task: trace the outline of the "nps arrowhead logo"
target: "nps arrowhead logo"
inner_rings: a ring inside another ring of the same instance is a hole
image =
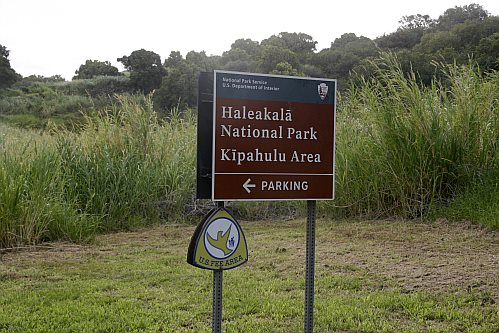
[[[317,88],[318,88],[318,93],[321,99],[322,100],[324,100],[326,98],[328,91],[329,86],[324,83],[320,83],[322,84],[319,84]]]
[[[197,267],[214,270],[228,270],[239,266],[245,263],[248,259],[247,244],[242,230],[238,222],[223,208],[212,210],[198,226],[191,240],[188,251],[187,260],[188,263]]]

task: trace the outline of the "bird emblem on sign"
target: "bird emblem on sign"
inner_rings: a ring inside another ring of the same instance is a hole
[[[223,251],[224,255],[226,255],[230,254],[233,250],[229,249],[227,245],[229,240],[230,232],[232,225],[225,231],[225,233],[221,230],[217,232],[217,239],[213,238],[210,234],[207,234],[207,238],[209,243],[214,247],[222,251]]]

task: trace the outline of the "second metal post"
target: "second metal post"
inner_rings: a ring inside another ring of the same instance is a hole
[[[305,288],[305,306],[304,329],[304,333],[312,333],[314,325],[313,317],[314,303],[314,285],[315,263],[315,232],[316,210],[316,200],[307,200],[307,216],[306,239],[306,265]]]

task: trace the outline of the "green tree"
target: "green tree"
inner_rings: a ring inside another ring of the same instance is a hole
[[[201,71],[212,71],[218,67],[219,60],[219,56],[207,56],[205,51],[198,52],[194,51],[191,51],[186,54],[186,61],[191,64],[196,68]]]
[[[463,23],[455,25],[451,30],[451,32],[458,36],[461,42],[460,49],[463,50],[470,50],[467,52],[473,52],[475,47],[479,44],[482,39],[487,37],[499,31],[499,17],[488,17],[482,20],[477,20],[473,21],[469,20]]]
[[[186,107],[195,105],[197,98],[197,78],[199,70],[185,60],[184,60],[173,67],[168,68],[168,76],[163,77],[161,85],[158,89],[155,90],[153,97],[153,102],[155,110],[161,114],[168,116],[172,109],[176,107],[183,109]]]
[[[237,49],[232,49],[228,51],[225,51],[222,56],[221,63],[224,65],[229,62],[234,61],[246,61],[250,60],[252,56],[242,49],[236,48]]]
[[[411,15],[405,16],[399,21],[400,25],[396,32],[391,33],[378,38],[375,40],[378,46],[383,49],[408,49],[412,48],[419,43],[424,33],[429,30],[435,25],[435,21],[430,18],[429,15],[415,14],[417,15]]]
[[[476,59],[478,63],[482,69],[488,69],[499,70],[499,31],[487,37],[482,39],[477,47],[477,55]]]
[[[164,67],[167,69],[170,68],[174,68],[178,66],[184,61],[183,57],[179,51],[171,51],[170,55],[169,56],[165,61],[164,63]]]
[[[354,54],[361,58],[365,58],[374,56],[378,55],[379,49],[375,42],[369,38],[362,36],[357,37],[355,34],[352,33],[348,34],[344,34],[339,38],[335,39],[335,40],[331,45],[331,49],[340,49],[346,52]]]
[[[415,48],[417,51],[428,54],[437,53],[439,50],[447,48],[452,49],[460,49],[461,43],[458,35],[451,31],[439,31],[426,34],[422,37],[421,41]]]
[[[248,56],[255,57],[259,52],[259,46],[260,48],[259,42],[251,40],[252,39],[237,39],[231,46],[231,50],[241,50],[245,52]]]
[[[377,56],[379,51],[375,43],[369,38],[362,36],[358,37],[352,33],[346,33],[339,38],[335,39],[330,48],[322,50],[313,57],[312,61],[314,65],[322,70],[326,76],[341,79],[346,79],[349,75],[350,71],[364,59]]]
[[[0,89],[4,89],[9,87],[21,78],[20,75],[15,72],[11,67],[10,62],[8,58],[10,53],[5,46],[0,44]]]
[[[402,19],[398,22],[401,24],[398,30],[405,30],[409,29],[410,30],[417,29],[426,30],[434,26],[436,22],[432,19],[431,19],[429,15],[415,14],[417,15],[413,15],[403,16]]]
[[[286,62],[281,62],[276,65],[276,67],[270,74],[284,75],[293,76],[304,76],[304,74],[300,72],[296,69],[292,67],[292,65]]]
[[[159,55],[151,51],[148,51],[144,49],[140,49],[132,52],[129,56],[124,56],[116,60],[121,62],[130,73],[130,80],[131,84],[135,90],[140,91],[144,93],[148,93],[159,87],[161,85],[162,79],[166,72],[161,63],[161,59]]]
[[[197,100],[197,78],[200,71],[211,71],[217,68],[220,57],[209,56],[203,51],[199,52],[193,51],[187,52],[185,60],[178,50],[170,53],[169,58],[165,60],[165,64],[167,75],[163,77],[160,87],[154,91],[153,100],[155,110],[160,113],[168,116],[172,109],[177,107],[181,109],[195,105]]]
[[[379,37],[375,40],[377,45],[382,49],[388,49],[392,50],[399,49],[410,49],[419,43],[424,32],[419,29],[402,29],[395,32]]]
[[[260,50],[259,43],[250,39],[238,39],[231,45],[231,49],[223,53],[220,59],[220,67],[226,70],[238,71],[243,72],[253,72],[257,71],[257,60]]]
[[[323,71],[318,67],[314,65],[308,63],[300,66],[300,70],[303,72],[304,76],[311,77],[324,77],[325,75]]]
[[[263,45],[261,51],[261,55],[259,61],[259,70],[264,73],[268,73],[276,68],[277,64],[285,62],[289,64],[294,68],[298,67],[299,63],[297,55],[292,51],[288,49],[279,46],[271,45]]]
[[[264,54],[266,48],[272,46],[283,50],[287,50],[293,53],[296,57],[296,61],[300,64],[304,64],[309,62],[315,51],[317,42],[313,40],[311,36],[304,33],[296,33],[282,32],[277,35],[273,35],[267,39],[263,40],[261,44],[262,49],[261,57],[264,57],[269,54]],[[273,62],[273,68],[264,70],[267,72],[273,69],[278,62],[288,62],[295,68],[299,66],[292,63],[295,59],[288,59],[280,58]],[[268,61],[268,59],[264,59],[264,61]]]
[[[312,54],[316,50],[316,46],[317,42],[313,40],[312,36],[302,33],[294,33],[282,32],[277,35],[273,35],[267,39],[262,41],[262,46],[271,45],[276,46],[281,48],[285,48],[292,51],[296,54],[302,56]]]
[[[256,61],[252,60],[234,60],[228,62],[221,67],[222,69],[231,71],[246,72],[257,72],[258,70],[258,64]]]
[[[452,8],[447,9],[438,19],[436,23],[437,30],[450,30],[454,26],[458,24],[466,22],[467,20],[476,21],[481,21],[490,15],[481,5],[477,4],[469,4],[471,5],[460,6],[456,6]]]
[[[459,64],[464,64],[468,63],[470,58],[475,59],[482,66],[482,70],[487,70],[495,67],[495,62],[494,58],[498,56],[494,51],[494,38],[488,38],[499,32],[499,17],[488,17],[482,20],[466,20],[465,22],[456,24],[449,30],[435,31],[426,33],[421,39],[421,42],[411,50],[416,54],[424,54],[424,58],[431,60],[442,61],[449,63],[455,62]]]
[[[90,79],[97,76],[120,76],[119,70],[108,61],[104,61],[104,62],[96,60],[86,60],[85,64],[80,65],[79,69],[75,71],[75,75],[72,79]]]
[[[331,49],[337,49],[341,48],[346,47],[350,44],[351,44],[359,40],[359,38],[366,38],[362,36],[361,37],[357,37],[355,33],[345,33],[340,36],[340,38],[336,38],[331,44]]]

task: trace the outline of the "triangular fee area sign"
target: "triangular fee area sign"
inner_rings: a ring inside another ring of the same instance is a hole
[[[192,265],[200,268],[212,270],[226,270],[235,268],[247,262],[248,258],[248,253],[246,240],[241,227],[235,218],[224,208],[219,208],[210,211],[196,229],[189,246],[187,257],[187,262]]]

